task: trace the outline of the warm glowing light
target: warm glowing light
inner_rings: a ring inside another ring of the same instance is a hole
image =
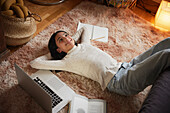
[[[170,0],[162,0],[157,12],[155,18],[155,26],[159,28],[164,28],[162,29],[169,30],[170,32]]]

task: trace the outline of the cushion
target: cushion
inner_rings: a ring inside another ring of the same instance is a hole
[[[156,81],[153,85],[150,91],[141,108],[139,112],[140,113],[170,113],[170,67],[168,67],[164,72],[160,74],[160,75]]]

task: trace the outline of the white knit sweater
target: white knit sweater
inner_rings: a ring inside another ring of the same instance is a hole
[[[30,64],[33,68],[51,70],[62,70],[75,73],[86,77],[98,82],[101,86],[102,89],[104,90],[109,82],[116,73],[118,70],[121,64],[121,62],[118,62],[109,55],[96,47],[93,46],[89,44],[90,42],[88,38],[87,39],[88,35],[86,28],[82,28],[77,32],[75,36],[73,36],[75,40],[79,39],[81,36],[81,44],[78,44],[78,46],[74,46],[67,54],[62,60],[51,60],[50,61],[51,57],[50,53],[47,54],[43,56],[37,58],[30,63]],[[86,36],[86,40],[85,38]]]

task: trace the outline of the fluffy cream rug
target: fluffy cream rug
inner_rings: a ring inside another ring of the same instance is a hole
[[[47,53],[48,52],[47,45],[49,39],[52,33],[60,29],[67,31],[73,35],[76,31],[78,22],[80,21],[84,23],[107,27],[109,28],[109,43],[92,42],[93,45],[98,47],[109,54],[117,60],[122,62],[126,61],[127,62],[161,40],[169,36],[170,36],[170,32],[165,32],[154,28],[151,24],[140,18],[134,14],[128,9],[119,9],[108,7],[101,5],[89,2],[82,2],[82,3],[66,14],[57,20],[52,24],[40,33],[33,39],[25,45],[10,56],[4,61],[0,64],[0,112],[5,113],[44,113],[45,111],[23,90],[19,86],[17,81],[14,67],[14,63],[16,63],[24,69],[27,73],[31,74],[37,70],[30,68],[29,62],[37,57]],[[118,95],[114,93],[110,93],[107,89],[104,91],[101,90],[99,84],[93,81],[72,73],[66,72],[62,72],[58,73],[55,73],[58,77],[74,90],[77,93],[85,96],[89,98],[98,98],[107,100],[108,113],[136,113],[140,109],[141,105],[145,98],[149,90],[149,87],[137,95],[127,97]],[[61,110],[60,113],[67,113],[67,106]]]

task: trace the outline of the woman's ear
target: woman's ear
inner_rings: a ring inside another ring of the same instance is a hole
[[[60,53],[62,52],[60,48],[55,49]]]

